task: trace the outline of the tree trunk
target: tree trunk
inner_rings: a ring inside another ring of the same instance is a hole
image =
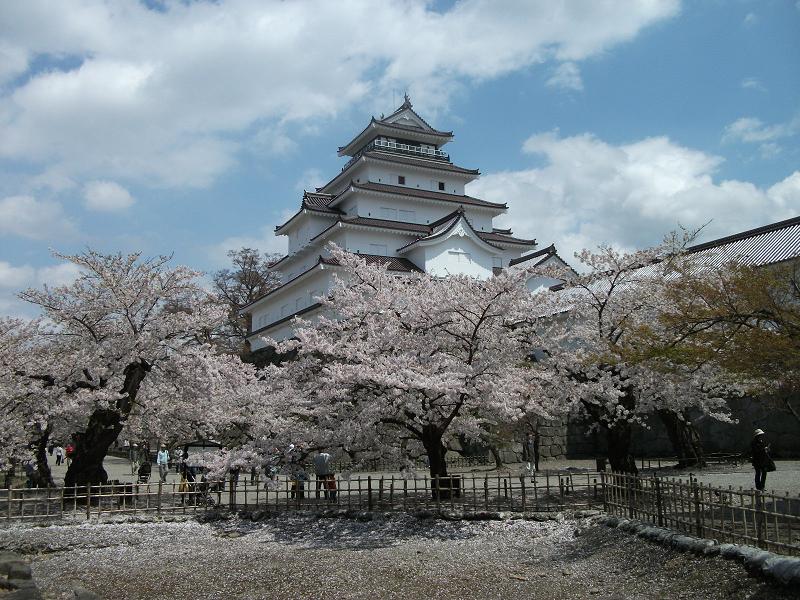
[[[442,432],[434,426],[427,425],[423,427],[423,435],[422,442],[428,457],[430,474],[432,478],[437,477],[447,477],[447,467],[445,459],[446,449],[442,442]]]
[[[672,411],[660,410],[659,415],[665,427],[678,460],[678,467],[683,468],[694,466],[701,466],[705,465],[702,443],[698,434],[688,415],[685,411],[680,415]]]
[[[117,438],[122,429],[122,423],[120,413],[113,409],[97,409],[91,415],[85,432],[75,435],[75,449],[65,477],[65,487],[106,484],[108,481],[108,476],[103,466],[103,462],[109,448]]]
[[[493,457],[495,462],[495,466],[498,470],[503,468],[504,464],[501,456],[498,449],[494,446],[489,445],[489,450]]]
[[[117,439],[123,427],[124,420],[130,412],[141,384],[151,367],[144,360],[127,366],[125,370],[125,381],[120,391],[122,395],[115,408],[96,409],[90,417],[85,431],[75,436],[75,450],[69,467],[65,476],[65,487],[105,484],[109,479],[103,466],[103,462],[109,448]]]
[[[632,428],[630,423],[626,421],[617,421],[613,427],[607,428],[608,451],[609,463],[612,471],[616,472],[636,474],[638,471],[633,457],[630,451],[632,432]]]
[[[47,458],[47,448],[51,431],[49,424],[44,430],[37,426],[39,435],[31,445],[35,455],[36,463],[36,469],[31,478],[34,487],[54,487],[54,483],[52,477]]]

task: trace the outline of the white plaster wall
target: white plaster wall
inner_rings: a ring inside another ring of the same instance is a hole
[[[357,203],[358,215],[362,217],[375,218],[386,218],[383,208],[395,209],[396,213],[390,213],[389,217],[396,215],[393,220],[428,224],[438,220],[458,209],[459,205],[455,203],[449,204],[430,203],[412,198],[399,198],[379,197],[357,193],[353,195],[358,200],[348,201]],[[465,207],[465,215],[476,230],[490,232],[492,228],[492,217],[491,213]],[[414,212],[412,221],[412,215],[401,214],[401,210]]]
[[[345,230],[343,243],[346,249],[351,252],[358,252],[364,254],[380,254],[382,253],[370,247],[374,245],[386,246],[385,256],[396,256],[397,249],[407,244],[415,239],[414,237],[388,232]]]
[[[376,165],[372,164],[352,179],[361,179],[361,182],[367,181],[392,185],[399,185],[397,176],[406,176],[404,187],[434,191],[440,191],[438,185],[440,181],[445,183],[445,193],[463,195],[465,186],[462,179],[454,177],[446,172],[434,173],[424,173],[399,164],[390,166]]]
[[[526,287],[532,292],[541,291],[563,282],[561,280],[549,277],[537,276],[532,276],[526,283]]]
[[[252,311],[252,327],[254,331],[259,329],[307,307],[316,301],[312,297],[326,294],[330,289],[332,278],[330,269],[322,269],[309,275],[304,279],[283,290],[278,291],[271,295],[262,302],[255,305]]]
[[[470,239],[458,236],[452,236],[438,245],[425,248],[426,253],[425,268],[427,272],[437,276],[444,276],[450,274],[465,274],[482,279],[492,276],[492,270],[493,266],[492,255]],[[464,252],[469,253],[469,260],[463,255],[452,253],[455,252],[460,253]]]
[[[288,235],[289,243],[288,253],[291,254],[306,246],[311,239],[330,226],[335,222],[335,218],[331,217],[322,217],[311,213],[307,213],[298,217],[298,223],[291,230]]]

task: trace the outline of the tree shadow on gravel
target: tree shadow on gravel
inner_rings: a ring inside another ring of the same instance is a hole
[[[409,541],[418,540],[426,542],[464,540],[481,535],[478,524],[460,521],[447,521],[398,517],[380,518],[372,520],[364,520],[344,518],[279,517],[255,523],[245,522],[215,524],[221,530],[220,535],[250,535],[256,538],[264,537],[263,543],[287,544],[309,549],[353,550],[385,548]]]

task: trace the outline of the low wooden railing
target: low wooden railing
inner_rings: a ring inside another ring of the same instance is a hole
[[[636,519],[704,538],[716,539],[722,542],[742,543],[785,554],[800,555],[800,497],[766,493],[755,490],[720,488],[702,484],[695,478],[690,476],[689,480],[661,477],[649,477],[612,473],[602,473],[602,483],[604,510],[610,514]]]
[[[449,511],[461,514],[503,511],[525,513],[562,510],[567,507],[582,508],[599,507],[602,497],[599,473],[547,472],[520,474],[457,474],[443,478],[387,476],[334,477],[334,482],[312,478],[298,482],[283,475],[253,482],[243,475],[236,481],[192,483],[127,483],[67,488],[25,488],[0,490],[0,514],[6,521],[87,518],[143,513],[159,515],[199,513],[218,506],[228,509],[271,512],[301,510],[319,511],[333,508],[366,511]]]

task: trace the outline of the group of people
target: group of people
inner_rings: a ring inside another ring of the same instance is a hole
[[[50,446],[48,450],[50,455],[54,457],[56,466],[59,466],[63,464],[70,465],[75,449],[74,445],[70,442],[65,447],[60,444],[54,444]]]

